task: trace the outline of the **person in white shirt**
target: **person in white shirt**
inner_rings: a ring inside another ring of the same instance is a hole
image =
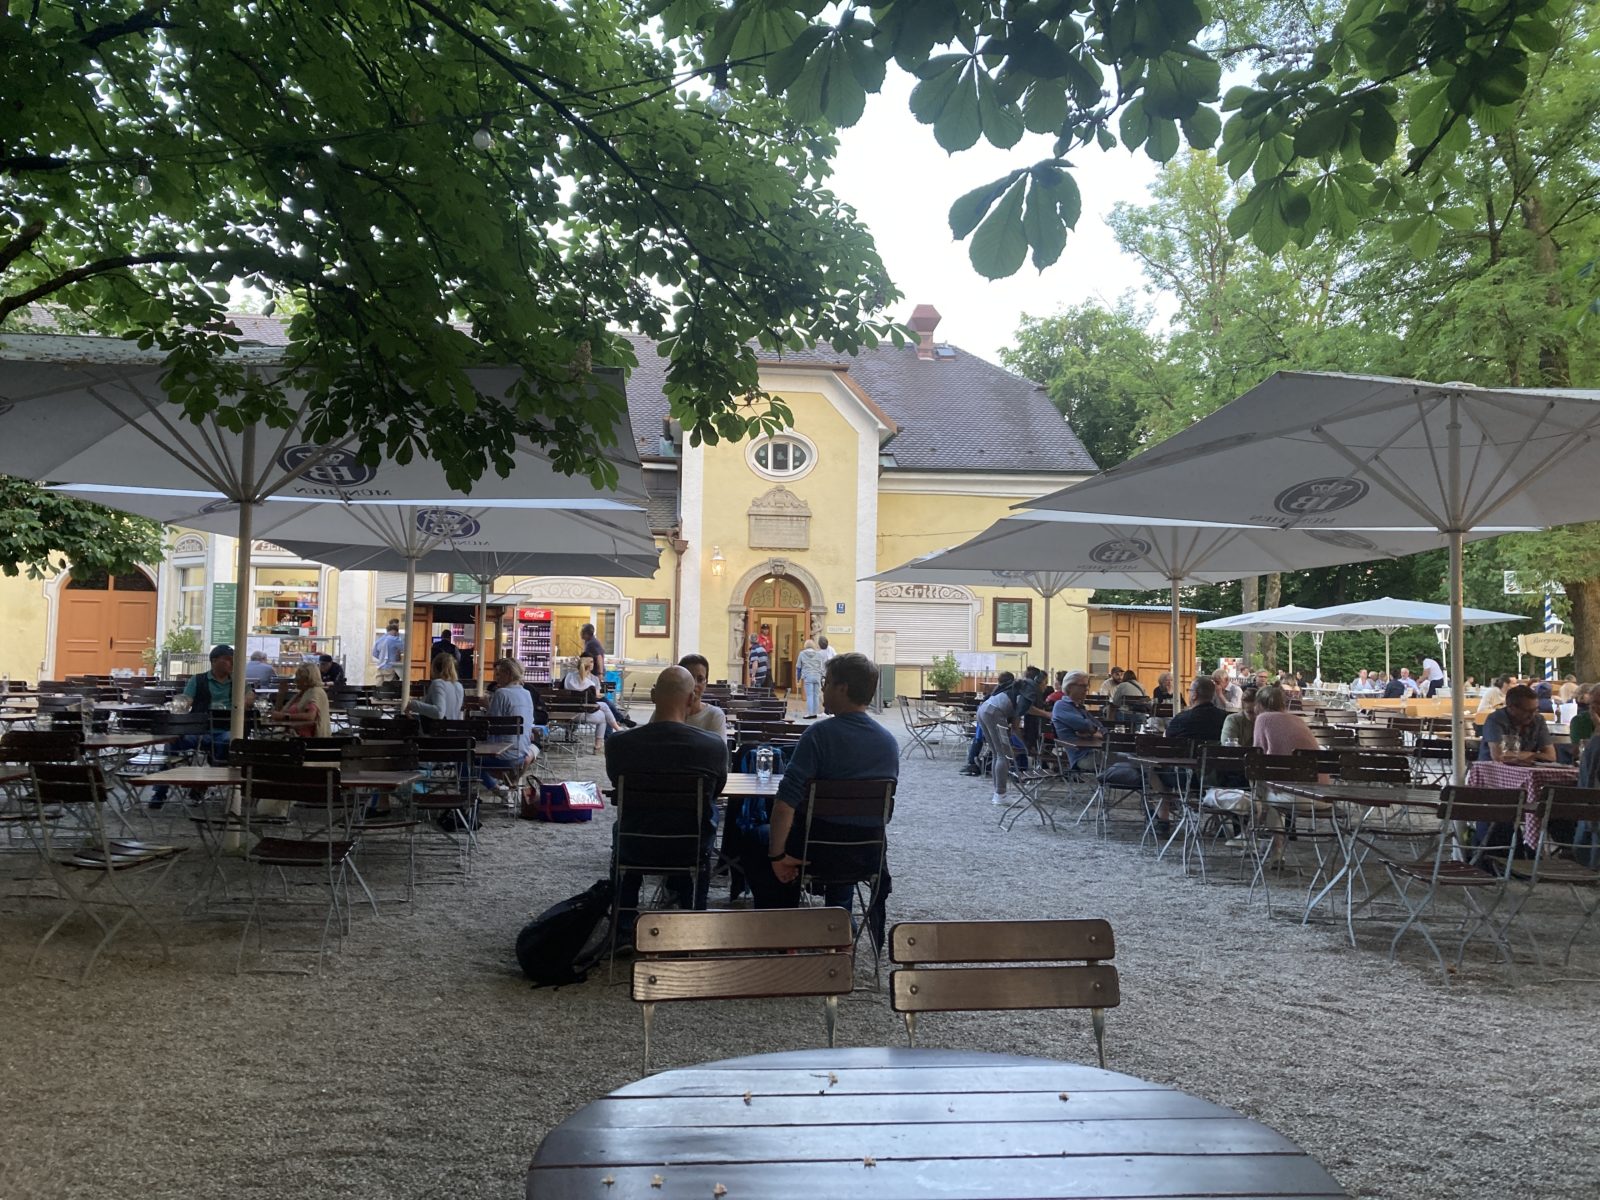
[[[1409,668],[1401,667],[1399,673],[1398,681],[1404,690],[1405,696],[1409,698],[1417,695],[1419,691],[1418,683],[1411,675]]]
[[[1446,682],[1443,670],[1439,663],[1431,657],[1424,657],[1422,661],[1422,676],[1418,689],[1422,695],[1431,698],[1444,687]]]
[[[678,665],[689,671],[694,681],[694,689],[683,719],[686,723],[725,739],[727,734],[726,717],[721,708],[704,702],[703,693],[709,678],[709,662],[703,655],[690,654],[681,658]]]
[[[1369,669],[1361,669],[1358,674],[1350,683],[1350,692],[1354,695],[1367,694],[1373,689]]]
[[[817,648],[823,653],[825,660],[830,660],[837,655],[837,650],[830,645],[829,640],[825,635],[819,635],[817,639]]]

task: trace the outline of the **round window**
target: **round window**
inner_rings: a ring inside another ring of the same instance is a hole
[[[748,461],[757,473],[772,479],[794,479],[809,473],[815,462],[815,448],[808,440],[790,432],[756,441],[748,448]]]

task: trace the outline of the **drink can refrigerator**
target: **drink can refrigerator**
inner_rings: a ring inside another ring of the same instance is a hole
[[[523,667],[525,678],[528,682],[549,684],[552,680],[553,658],[553,610],[545,608],[517,608],[516,612],[515,655]]]

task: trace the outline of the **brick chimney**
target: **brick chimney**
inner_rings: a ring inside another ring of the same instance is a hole
[[[920,360],[935,361],[935,352],[933,334],[941,319],[939,312],[931,304],[919,304],[914,310],[907,324],[909,328],[918,334],[917,356]]]

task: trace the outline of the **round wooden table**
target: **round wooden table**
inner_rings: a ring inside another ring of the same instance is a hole
[[[971,1198],[976,1197],[1342,1197],[1347,1195],[1322,1167],[1282,1135],[1237,1113],[1165,1086],[1097,1068],[1039,1058],[928,1049],[859,1048],[767,1054],[666,1071],[626,1086],[580,1110],[546,1136],[529,1169],[526,1194],[532,1200],[560,1198],[763,1197]]]

